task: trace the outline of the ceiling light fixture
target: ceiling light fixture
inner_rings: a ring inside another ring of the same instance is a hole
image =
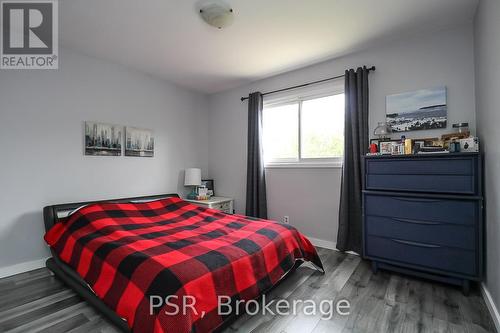
[[[210,25],[219,29],[225,28],[233,23],[234,17],[234,13],[232,8],[228,5],[223,3],[218,2],[204,5],[200,10],[200,15],[205,22]]]

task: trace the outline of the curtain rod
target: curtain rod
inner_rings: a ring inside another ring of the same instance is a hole
[[[340,75],[336,76],[320,80],[307,83],[290,87],[280,89],[268,92],[262,94],[263,96],[289,90],[305,87],[311,85],[320,83],[340,78],[344,77],[346,75]],[[368,71],[375,71],[377,67],[373,66],[369,68],[368,67]],[[250,97],[241,97],[241,101],[247,100]]]

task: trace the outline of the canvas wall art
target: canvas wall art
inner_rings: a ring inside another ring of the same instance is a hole
[[[127,126],[125,131],[126,133],[125,156],[150,157],[154,157],[154,136],[152,130],[133,127],[129,127]]]
[[[108,156],[120,156],[122,149],[122,127],[116,125],[94,122],[85,122],[85,155]]]
[[[392,95],[386,97],[386,120],[393,132],[404,132],[408,131],[446,128],[447,124],[447,98],[446,87],[438,87],[436,88],[426,89],[410,92]]]

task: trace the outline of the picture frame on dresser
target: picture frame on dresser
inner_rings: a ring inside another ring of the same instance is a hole
[[[380,139],[382,140],[378,140],[378,149],[381,154],[387,155],[391,155],[393,152],[393,146],[394,146],[400,143],[401,140],[397,139]]]
[[[208,195],[211,196],[215,196],[214,179],[202,179],[201,184],[202,186],[206,187],[208,191]]]

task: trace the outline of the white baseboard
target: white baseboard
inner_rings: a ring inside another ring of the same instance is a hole
[[[336,248],[336,244],[335,242],[323,240],[311,237],[307,237],[311,242],[314,246],[316,246],[324,248],[333,250],[337,250]]]
[[[486,304],[494,322],[496,329],[497,332],[500,332],[500,314],[498,309],[490,293],[486,287],[484,283],[481,283],[481,292],[484,300]]]
[[[336,242],[328,241],[319,239],[312,237],[307,237],[311,242],[314,246],[316,246],[320,247],[337,251],[339,251],[336,247]],[[351,254],[359,256],[359,254],[355,252],[351,251],[346,251],[345,253]]]
[[[26,262],[14,265],[1,268],[0,269],[0,278],[2,278],[26,272],[44,267],[45,267],[45,263],[48,258],[47,256],[47,258],[43,258],[38,260]]]

